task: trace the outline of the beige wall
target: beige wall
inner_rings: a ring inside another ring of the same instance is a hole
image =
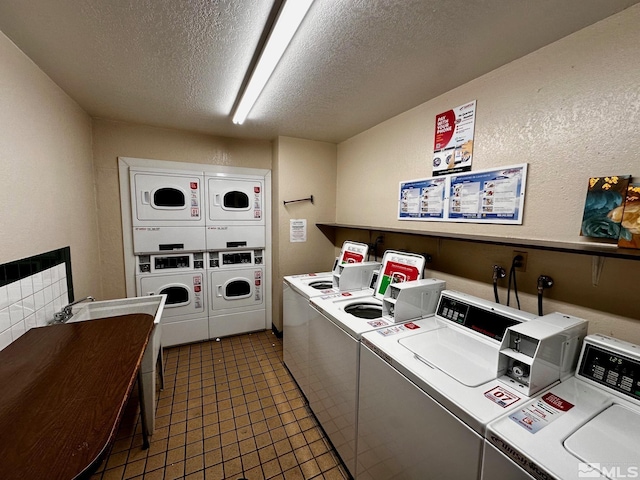
[[[337,223],[570,242],[584,241],[578,234],[589,176],[632,174],[640,180],[640,93],[636,58],[640,57],[640,4],[585,29],[404,113],[340,144],[338,150]],[[430,177],[435,115],[475,99],[477,104],[473,170],[527,162],[529,166],[523,226],[511,226],[450,223],[402,222],[397,220],[398,181]],[[640,343],[639,315],[634,301],[640,262],[608,259],[597,287],[592,284],[591,257],[530,250],[527,271],[518,278],[518,284],[527,294],[522,296],[524,310],[535,311],[535,284],[539,274],[554,276],[557,286],[545,293],[550,299],[545,307],[591,319],[591,330],[611,334]],[[492,299],[491,268],[495,262],[509,267],[513,249],[460,242],[425,240],[415,236],[387,236],[385,246],[432,253],[434,275],[447,280],[449,287]],[[368,238],[367,232],[341,232],[336,241],[336,247],[347,236]]]
[[[95,193],[92,162],[91,122],[88,115],[20,51],[5,35],[0,33],[0,163],[0,264],[70,245],[76,298],[87,295],[101,296]]]
[[[267,169],[271,169],[271,142],[259,140],[241,140],[111,121],[93,119],[94,160],[97,189],[97,202],[101,255],[101,268],[104,296],[108,298],[126,297],[118,171],[118,156],[202,164]]]
[[[273,230],[274,246],[273,279],[273,323],[278,330],[282,332],[282,276],[311,272],[327,271],[331,269],[334,257],[333,243],[314,225],[318,222],[333,222],[335,218],[336,174],[336,144],[318,142],[287,137],[279,137],[274,144],[273,197],[274,226]],[[291,219],[307,219],[307,241],[303,243],[290,243],[289,228]],[[306,198],[313,194],[314,202],[298,202],[284,205],[283,201]]]

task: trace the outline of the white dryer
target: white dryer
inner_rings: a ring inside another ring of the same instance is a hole
[[[359,351],[359,344],[362,333],[390,324],[382,318],[382,299],[388,286],[394,281],[411,281],[421,278],[426,258],[416,254],[388,251],[384,253],[382,265],[373,291],[337,293],[310,298],[310,304],[313,310],[309,322],[309,342],[308,357],[309,387],[308,400],[311,408],[351,474],[355,476],[356,434]]]
[[[167,297],[162,318],[162,329],[161,342],[164,347],[209,339],[208,315],[206,301],[206,279],[204,267],[203,253],[188,253],[184,252],[160,255],[137,255],[136,282],[138,296],[165,294]]]
[[[133,167],[129,169],[132,216],[134,254],[158,253],[175,250],[194,251],[205,251],[205,217],[203,211],[204,204],[203,177],[196,172],[163,170],[151,168]]]
[[[213,338],[267,329],[266,302],[264,297],[265,285],[264,249],[247,250],[216,252],[208,252],[207,273],[209,288],[209,326],[210,338]]]
[[[507,359],[502,357],[510,329],[537,321],[534,315],[453,291],[444,291],[441,295],[436,314],[433,318],[414,321],[411,329],[400,331],[393,327],[363,334],[361,347],[357,453],[357,478],[375,480],[402,478],[479,479],[486,424],[525,403],[531,399],[521,392],[516,380],[507,376]],[[552,351],[542,347],[539,353],[547,357],[541,361],[550,364],[573,351],[570,347],[580,341],[580,332],[586,332],[586,321],[561,315],[557,320],[561,328],[546,320],[537,329],[557,333],[553,343],[559,349]],[[523,337],[518,337],[526,345],[534,344]],[[567,348],[562,347],[559,338],[565,338]],[[536,362],[531,371],[538,371]],[[544,343],[550,337],[544,334]]]
[[[308,362],[309,322],[312,312],[309,302],[309,298],[321,295],[326,295],[340,291],[341,287],[334,284],[334,274],[339,265],[350,264],[362,264],[366,259],[369,245],[357,242],[345,241],[342,247],[340,255],[336,258],[332,271],[326,272],[287,276],[283,277],[283,360],[305,396],[308,396]],[[368,289],[370,284],[361,284],[357,287],[351,282],[347,282],[356,289]]]
[[[489,424],[486,435],[487,441],[483,457],[482,478],[486,480],[502,480],[604,478],[640,478],[640,346],[595,333],[585,338],[575,376],[557,385],[509,414]]]
[[[220,173],[216,175],[209,175],[205,176],[207,205],[206,223],[207,229],[206,237],[208,250],[223,250],[233,248],[264,248],[266,244],[265,227],[265,203],[264,177],[253,175],[232,175]]]

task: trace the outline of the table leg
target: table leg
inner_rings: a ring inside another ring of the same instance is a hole
[[[138,385],[139,395],[140,413],[142,426],[143,444],[143,449],[149,449],[149,433],[146,418],[146,409],[144,399],[144,391],[142,383],[142,373],[140,369],[138,372]]]
[[[164,390],[165,383],[164,382],[164,366],[163,349],[162,345],[160,345],[158,358],[160,379],[160,391]]]

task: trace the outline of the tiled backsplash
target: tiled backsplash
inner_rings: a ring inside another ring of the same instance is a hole
[[[62,249],[0,266],[0,351],[31,328],[44,326],[53,319],[54,313],[62,309],[74,297],[68,286],[71,284],[67,274],[70,270],[70,256],[68,248]]]

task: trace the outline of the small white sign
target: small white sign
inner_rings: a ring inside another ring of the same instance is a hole
[[[307,219],[290,219],[290,243],[307,242]]]

